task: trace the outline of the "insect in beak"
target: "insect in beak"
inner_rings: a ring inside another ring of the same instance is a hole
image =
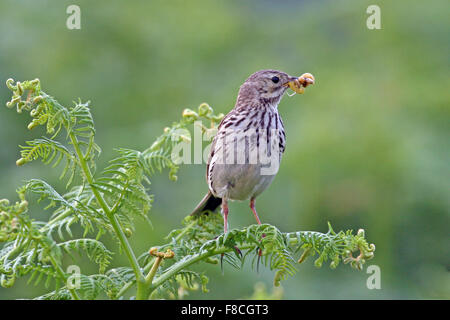
[[[292,80],[284,84],[284,86],[291,88],[294,92],[293,94],[288,96],[296,95],[294,94],[296,93],[300,94],[304,93],[306,87],[315,83],[315,79],[313,75],[309,73],[303,73],[299,78],[295,78]]]

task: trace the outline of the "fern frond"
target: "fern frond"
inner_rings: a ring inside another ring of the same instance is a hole
[[[46,199],[50,201],[50,203],[46,208],[58,205],[70,210],[77,211],[77,209],[74,205],[70,203],[62,196],[51,186],[46,182],[42,180],[38,179],[30,179],[25,186],[26,190],[39,196],[38,202],[42,201],[42,200]]]
[[[33,283],[34,286],[38,286],[45,277],[45,287],[49,289],[52,279],[55,283],[55,287],[59,287],[61,283],[64,283],[65,279],[60,276],[54,269],[51,265],[37,264],[30,264],[28,265],[24,265],[22,270],[20,270],[17,276],[24,276],[30,273],[30,276],[27,282],[29,284]]]
[[[89,258],[89,259],[99,265],[99,272],[104,273],[106,269],[109,265],[111,261],[113,253],[107,249],[103,243],[97,240],[93,239],[86,238],[82,239],[76,239],[63,242],[58,244],[58,246],[73,257],[72,253],[75,251],[80,255],[83,251]]]
[[[71,184],[75,175],[77,165],[77,161],[74,153],[68,150],[65,146],[58,142],[45,137],[27,142],[25,146],[20,146],[21,150],[21,158],[16,162],[19,166],[40,158],[45,164],[52,164],[52,167],[55,167],[65,158],[65,164],[60,179],[63,179],[69,172],[67,185]]]
[[[61,288],[61,289],[49,292],[49,293],[36,297],[32,300],[71,300],[72,298],[70,291],[65,288]]]
[[[315,262],[316,267],[320,267],[324,261],[331,260],[330,267],[335,268],[339,261],[343,260],[354,267],[359,269],[366,260],[373,257],[374,246],[368,244],[364,237],[364,232],[360,230],[356,236],[350,231],[334,233],[330,225],[328,233],[312,232],[307,231],[301,232],[283,233],[274,226],[268,224],[252,225],[243,229],[233,229],[224,234],[204,240],[204,236],[209,237],[214,230],[222,225],[216,219],[222,219],[220,215],[212,214],[198,219],[191,217],[185,219],[185,228],[172,231],[169,235],[172,241],[166,245],[162,246],[157,250],[164,250],[169,248],[175,252],[174,262],[163,271],[156,283],[167,280],[171,276],[187,268],[191,263],[201,260],[206,262],[217,263],[217,259],[209,260],[215,256],[223,254],[223,260],[238,269],[248,257],[252,256],[252,267],[256,268],[259,262],[275,271],[274,284],[278,286],[281,280],[285,280],[296,272],[296,264],[304,261],[307,256],[319,255]],[[294,256],[300,249],[304,249],[307,254],[303,254],[297,262]],[[360,255],[356,258],[351,257],[351,251],[360,250]],[[236,247],[243,251],[242,255],[236,253]],[[147,259],[144,255],[141,259]]]
[[[105,287],[105,291],[111,299],[115,299],[119,298],[118,294],[125,285],[130,282],[134,282],[136,278],[132,269],[127,267],[121,267],[117,268],[114,268],[107,271],[106,275],[109,281],[104,282]]]
[[[90,106],[90,101],[83,103],[80,101],[77,103],[74,102],[74,106],[70,109],[69,114],[72,120],[71,130],[75,131],[78,136],[88,138],[95,134],[95,126],[93,117],[90,111],[89,104]]]
[[[97,275],[91,275],[87,276],[82,274],[80,274],[80,286],[77,290],[82,296],[84,299],[88,300],[92,300],[97,298],[100,293],[103,289],[104,288],[103,283],[105,281],[105,277]]]

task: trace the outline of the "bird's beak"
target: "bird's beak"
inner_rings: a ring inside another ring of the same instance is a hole
[[[296,93],[300,94],[304,93],[305,88],[309,85],[311,85],[315,83],[315,79],[313,75],[309,73],[305,73],[300,76],[301,77],[295,78],[297,77],[292,77],[284,84],[283,85],[288,87],[292,89]]]

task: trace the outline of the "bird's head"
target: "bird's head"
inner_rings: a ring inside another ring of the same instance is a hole
[[[297,93],[303,93],[305,87],[310,84],[314,84],[314,77],[310,74],[304,74],[300,77],[293,77],[281,71],[268,69],[270,70],[261,70],[254,73],[244,82],[240,88],[238,97],[237,104],[246,104],[250,103],[267,104],[271,105],[278,104],[281,98],[287,89],[290,88]]]

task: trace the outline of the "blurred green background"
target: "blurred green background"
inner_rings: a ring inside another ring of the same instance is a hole
[[[97,129],[97,141],[102,148],[101,166],[114,156],[114,147],[147,148],[166,125],[179,118],[184,107],[194,108],[206,101],[218,112],[226,113],[233,107],[239,86],[252,72],[266,68],[280,69],[294,76],[310,71],[318,82],[302,96],[285,97],[280,106],[287,133],[287,147],[280,171],[272,186],[260,196],[257,203],[262,221],[276,225],[282,231],[309,230],[326,231],[328,220],[336,230],[365,228],[368,239],[377,245],[375,258],[368,262],[381,267],[381,290],[368,290],[366,268],[361,273],[342,265],[333,271],[326,266],[316,270],[311,260],[300,266],[297,274],[282,284],[283,299],[311,299],[450,298],[449,121],[450,117],[449,44],[449,1],[332,1],[86,1],[23,1],[1,0],[0,6],[0,100],[2,105],[11,98],[4,84],[9,77],[19,80],[40,78],[44,90],[66,105],[76,99],[91,100]],[[189,213],[207,190],[204,164],[183,166],[177,183],[169,182],[166,172],[153,178],[154,207],[150,214],[154,227],[140,226],[131,241],[139,253],[163,242],[163,237]],[[40,176],[63,190],[63,184],[58,181],[59,170],[52,170],[37,162],[19,168],[14,164],[19,155],[17,145],[40,135],[39,129],[29,132],[26,128],[28,116],[0,107],[0,198],[16,199],[15,190],[26,179]],[[192,292],[188,297],[196,299],[231,299],[251,297],[256,283],[262,282],[271,292],[273,273],[268,270],[253,271],[248,267],[238,271],[226,265],[223,276],[219,266],[202,266],[210,277],[210,294]],[[230,227],[242,227],[255,222],[246,203],[231,203]],[[44,290],[28,286],[24,279],[11,289],[0,288],[0,299],[35,297]],[[382,30],[368,30],[366,9],[372,3],[381,7]],[[72,3],[81,7],[81,30],[68,30],[66,9]],[[50,214],[37,207],[34,216],[44,219]],[[115,255],[114,265],[124,265],[125,256]]]

